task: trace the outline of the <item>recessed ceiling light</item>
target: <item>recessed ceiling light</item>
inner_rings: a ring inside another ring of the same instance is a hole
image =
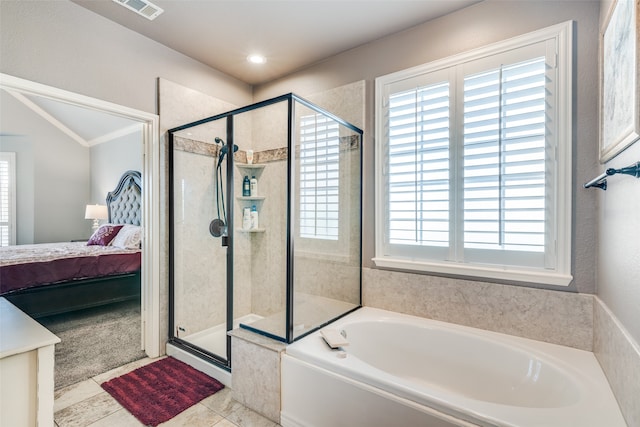
[[[255,64],[262,64],[266,63],[266,59],[264,56],[257,54],[252,54],[247,57],[247,59],[248,61]]]

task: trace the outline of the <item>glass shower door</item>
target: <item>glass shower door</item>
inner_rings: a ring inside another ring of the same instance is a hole
[[[228,222],[227,201],[227,162],[225,156],[226,119],[188,129],[188,133],[179,131],[170,136],[170,183],[172,194],[170,206],[170,218],[172,222],[170,258],[170,284],[172,320],[172,342],[209,356],[221,364],[228,366],[227,323],[227,297],[228,291],[227,268],[227,248],[223,243],[226,239]]]

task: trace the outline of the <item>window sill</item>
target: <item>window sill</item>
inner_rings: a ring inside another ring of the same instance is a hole
[[[494,279],[559,286],[568,286],[571,282],[573,278],[571,274],[564,274],[547,270],[519,269],[512,269],[475,265],[451,263],[437,263],[394,258],[380,258],[376,257],[372,259],[377,267],[393,269],[444,274],[471,277],[481,279]]]

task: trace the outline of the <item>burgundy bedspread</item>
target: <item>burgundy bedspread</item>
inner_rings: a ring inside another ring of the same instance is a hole
[[[69,242],[48,244],[22,245],[7,247],[0,247],[0,294],[27,288],[77,279],[93,278],[119,274],[130,273],[140,270],[141,264],[141,251],[124,249],[107,246],[88,246],[83,242]]]

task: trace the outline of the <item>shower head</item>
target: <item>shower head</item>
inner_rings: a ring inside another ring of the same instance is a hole
[[[218,162],[217,167],[220,167],[225,156],[228,152],[229,148],[228,144],[225,144],[223,140],[216,136],[215,141],[217,143],[222,144],[222,146],[219,153],[219,158]],[[234,144],[233,147],[233,151],[234,153],[238,151],[238,146]]]

